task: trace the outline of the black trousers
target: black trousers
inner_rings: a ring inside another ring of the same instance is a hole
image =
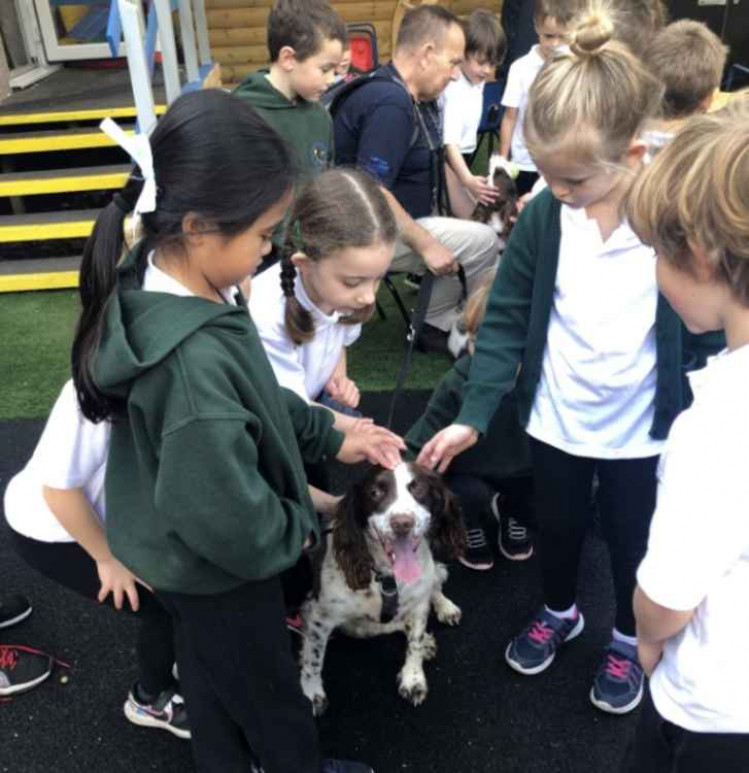
[[[621,768],[621,773],[705,773],[712,770],[718,773],[746,773],[749,769],[749,734],[719,733],[698,733],[689,731],[666,720],[659,715],[647,690],[641,711],[635,736],[628,750]]]
[[[162,592],[156,593],[174,618],[181,687],[190,713],[193,752],[198,770],[205,773],[248,773],[251,763],[257,758],[266,773],[320,773],[317,733],[309,701],[303,695],[284,620],[284,604],[280,579],[276,578],[249,583],[227,593],[203,596]]]
[[[138,612],[133,613],[126,598],[123,608],[136,615],[140,621],[137,638],[138,682],[143,691],[150,695],[157,695],[174,684],[172,670],[175,659],[173,630],[171,617],[154,595],[139,584],[138,591],[140,606]],[[95,562],[78,543],[49,543],[31,539],[10,530],[16,552],[30,566],[49,579],[92,600],[96,600],[101,586]],[[105,603],[114,609],[111,593]]]
[[[482,517],[488,510],[492,499],[498,491],[481,477],[459,473],[452,473],[448,470],[445,476],[445,483],[458,498],[465,526],[470,529],[480,526]],[[503,507],[507,514],[517,519],[524,526],[533,528],[534,520],[532,513],[533,501],[533,482],[530,476],[503,479],[499,491],[505,499]]]
[[[578,571],[583,544],[591,519],[590,495],[593,478],[597,472],[599,482],[598,499],[602,529],[610,554],[616,601],[616,628],[625,635],[635,636],[635,624],[632,606],[632,599],[636,582],[636,570],[646,551],[649,528],[655,506],[657,456],[638,459],[604,460],[574,456],[531,438],[531,450],[534,472],[535,510],[539,523],[538,543],[546,605],[555,610],[566,610],[576,602]]]

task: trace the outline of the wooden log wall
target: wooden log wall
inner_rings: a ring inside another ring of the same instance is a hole
[[[268,64],[268,54],[266,44],[266,32],[267,18],[274,0],[206,0],[206,7],[210,41],[213,59],[221,65],[223,83],[230,87],[238,83],[252,71]],[[364,21],[373,23],[376,29],[381,60],[387,61],[391,54],[392,26],[398,0],[332,0],[331,4],[346,22],[357,22]],[[476,8],[483,7],[498,11],[501,7],[501,0],[443,0],[442,4],[461,16],[467,15]]]

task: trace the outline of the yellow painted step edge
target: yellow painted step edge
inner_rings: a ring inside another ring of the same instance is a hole
[[[7,225],[0,227],[0,243],[50,240],[51,239],[86,238],[91,234],[95,219],[42,224]]]
[[[63,134],[44,137],[31,137],[15,139],[11,137],[0,138],[0,155],[8,155],[20,153],[46,152],[53,151],[116,146],[115,142],[102,132],[99,133],[73,134]],[[124,132],[129,135],[133,135],[135,131],[131,129]]]
[[[76,288],[78,286],[79,272],[75,271],[65,271],[29,274],[5,275],[0,275],[0,293]]]
[[[128,173],[104,173],[87,176],[65,176],[65,170],[60,170],[60,177],[35,180],[30,179],[4,182],[0,179],[0,196],[16,196],[46,194],[65,193],[85,191],[114,189],[123,187],[128,179]]]
[[[107,117],[117,118],[132,117],[137,115],[135,107],[123,107],[119,108],[103,108],[84,110],[58,111],[43,113],[12,114],[0,115],[0,126],[14,126],[72,121],[94,120]],[[167,105],[157,105],[155,109],[156,114],[164,114]]]

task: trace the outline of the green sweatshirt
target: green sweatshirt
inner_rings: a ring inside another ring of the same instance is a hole
[[[517,406],[513,396],[509,394],[492,417],[485,435],[480,438],[477,444],[453,459],[449,469],[450,474],[462,474],[478,477],[499,489],[504,479],[530,474],[531,466],[527,435],[518,421]],[[460,412],[463,386],[467,380],[471,364],[471,356],[465,355],[458,360],[441,380],[431,397],[424,413],[409,430],[405,438],[410,456],[414,459],[423,447],[437,432],[453,423]]]
[[[268,578],[295,564],[309,535],[319,531],[308,489],[302,461],[315,462],[337,453],[344,437],[332,428],[333,415],[325,409],[311,408],[291,392],[278,386],[247,308],[139,289],[136,266],[145,261],[145,249],[141,244],[118,271],[118,286],[107,306],[104,328],[95,360],[94,378],[101,391],[125,401],[113,421],[105,487],[107,506],[107,536],[114,555],[142,579],[157,589],[196,594],[213,594],[230,590],[245,582]]]
[[[237,88],[234,93],[247,101],[266,121],[269,125],[295,149],[300,166],[303,178],[312,176],[332,166],[333,160],[333,123],[327,111],[319,102],[310,102],[300,98],[292,101],[274,87],[268,79],[269,69],[265,68],[250,74]]]

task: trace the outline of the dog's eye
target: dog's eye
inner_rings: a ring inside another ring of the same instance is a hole
[[[373,483],[368,490],[367,494],[369,499],[374,502],[379,502],[385,495],[386,491],[384,485],[380,483]]]
[[[420,502],[427,498],[429,491],[429,486],[426,480],[419,478],[417,478],[409,484],[408,489],[411,494],[416,500]]]

